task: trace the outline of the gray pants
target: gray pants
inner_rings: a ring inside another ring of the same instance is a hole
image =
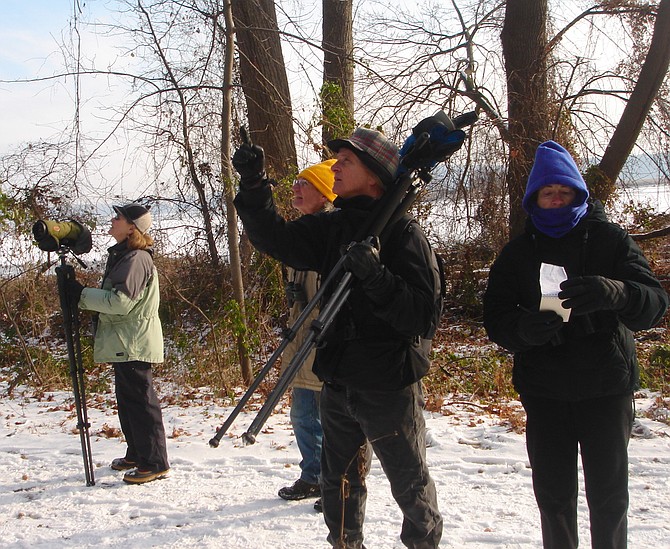
[[[425,424],[422,411],[423,401],[418,383],[397,391],[373,391],[342,387],[324,386],[321,396],[321,413],[323,433],[321,484],[324,517],[329,530],[328,541],[337,548],[363,548],[363,528],[367,490],[363,478],[370,465],[371,448],[379,460],[391,486],[392,493],[404,516],[400,538],[407,547],[418,549],[437,549],[442,534],[443,522],[438,509],[435,485],[430,477],[425,458]]]

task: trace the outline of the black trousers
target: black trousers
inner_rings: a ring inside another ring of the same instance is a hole
[[[115,385],[119,419],[127,444],[126,459],[138,463],[138,467],[143,470],[162,471],[169,469],[166,445],[166,438],[162,418],[160,403],[153,387],[153,380],[150,363],[138,361],[120,363],[114,363]]]
[[[378,458],[391,487],[392,494],[404,516],[400,537],[405,546],[416,549],[433,549],[438,547],[443,527],[443,520],[438,510],[435,485],[429,474],[425,456],[425,423],[422,410],[423,402],[417,383],[398,391],[374,391],[343,388],[335,389],[326,385],[322,390],[320,406],[323,435],[321,466],[321,484],[324,518],[329,530],[328,540],[334,547],[363,548],[363,528],[367,491],[364,478],[370,464],[372,450]]]
[[[628,459],[627,448],[633,421],[632,394],[627,394],[572,402],[566,402],[523,395],[521,399],[527,414],[526,442],[532,473],[533,487],[541,518],[544,549],[570,549],[578,547],[577,518],[578,470],[577,458],[579,446],[583,467],[586,497],[589,509],[592,549],[621,549],[627,547],[628,472]]]

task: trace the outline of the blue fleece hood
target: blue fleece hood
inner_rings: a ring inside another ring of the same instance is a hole
[[[531,170],[522,204],[523,208],[529,215],[534,225],[542,232],[553,238],[560,238],[576,226],[579,221],[586,213],[588,209],[587,201],[589,197],[587,186],[570,153],[555,141],[547,141],[539,145],[536,152],[534,164]],[[576,192],[576,197],[572,204],[562,208],[548,209],[543,209],[538,206],[536,193],[543,187],[552,184],[559,184],[574,188]]]

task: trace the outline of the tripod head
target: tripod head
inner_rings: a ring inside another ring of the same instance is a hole
[[[446,160],[455,152],[461,148],[466,136],[462,128],[473,124],[478,118],[476,111],[468,112],[451,119],[443,111],[439,111],[435,114],[422,120],[413,128],[411,136],[407,138],[400,151],[400,165],[399,174],[416,169],[425,169],[429,171],[438,163]]]

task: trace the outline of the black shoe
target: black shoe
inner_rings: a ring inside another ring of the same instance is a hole
[[[313,507],[316,512],[322,513],[323,511],[322,499],[320,498],[316,500],[313,506]]]
[[[278,491],[278,495],[285,500],[300,500],[311,497],[320,497],[320,490],[319,485],[308,483],[299,478],[292,486],[282,488]]]
[[[115,470],[122,471],[136,468],[138,465],[137,463],[126,459],[125,456],[121,458],[115,458],[111,463],[110,467]]]

